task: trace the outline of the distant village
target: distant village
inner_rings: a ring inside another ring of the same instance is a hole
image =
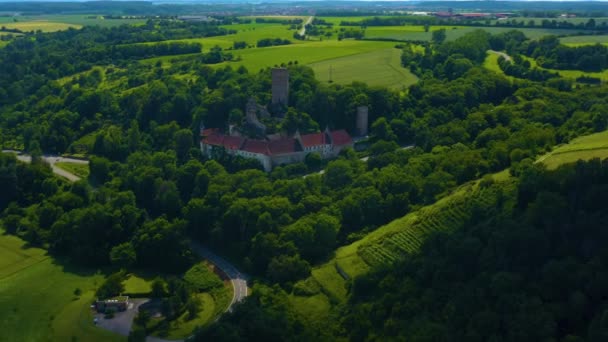
[[[311,153],[317,153],[324,159],[335,158],[343,149],[354,146],[353,137],[345,130],[330,130],[326,127],[324,131],[310,134],[301,134],[297,130],[294,135],[276,134],[266,134],[266,126],[259,120],[258,115],[265,117],[271,117],[266,107],[256,103],[255,99],[250,98],[246,106],[246,115],[241,126],[230,125],[227,134],[219,129],[201,127],[201,133],[200,147],[203,154],[212,159],[222,151],[228,154],[258,160],[265,171],[269,172],[276,166],[300,162],[304,161],[307,155]],[[288,107],[289,83],[289,71],[284,68],[273,68],[272,73],[272,95],[271,106]],[[368,106],[361,106],[357,108],[356,125],[356,135],[365,136],[368,132]]]

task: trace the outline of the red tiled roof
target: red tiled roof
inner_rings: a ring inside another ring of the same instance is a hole
[[[200,131],[200,135],[203,136],[208,136],[215,135],[219,133],[219,129],[217,128],[207,128],[209,129],[204,129]]]
[[[231,150],[235,150],[239,149],[242,145],[245,139],[241,137],[233,136],[225,136],[223,142],[223,146],[227,149]]]
[[[348,133],[344,130],[336,130],[338,131],[334,131],[330,132],[333,144],[333,145],[337,145],[339,146],[346,145],[352,143],[352,139]]]
[[[315,133],[311,134],[301,135],[301,139],[303,147],[307,147],[323,145],[328,143],[327,141],[326,134],[322,132],[320,133]]]
[[[214,135],[207,136],[203,139],[203,143],[210,145],[220,146],[223,145],[224,139],[225,136],[221,134],[218,134]]]
[[[292,138],[285,138],[287,139],[282,139],[274,141],[269,142],[268,146],[271,154],[276,155],[296,152],[298,151],[297,140]]]
[[[246,140],[242,148],[242,150],[249,152],[254,153],[269,155],[270,153],[268,145],[268,142],[259,140],[253,140],[250,139]]]

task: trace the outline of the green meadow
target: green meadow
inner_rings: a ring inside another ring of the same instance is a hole
[[[371,86],[384,86],[396,89],[409,86],[417,82],[418,78],[407,69],[401,66],[401,49],[390,48],[349,56],[336,58],[310,64],[309,66],[313,69],[317,78],[323,82],[330,81],[341,84],[347,84],[364,79],[367,84]]]
[[[46,251],[36,248],[27,248],[23,241],[13,236],[0,235],[0,309],[0,322],[1,340],[6,341],[126,341],[126,338],[98,328],[93,323],[93,316],[89,307],[94,298],[95,289],[100,285],[105,277],[100,273],[73,268],[68,265],[59,263],[46,255]],[[81,290],[81,296],[73,294],[77,288]]]
[[[602,132],[580,137],[572,140],[570,143],[558,147],[551,152],[539,158],[537,162],[540,162],[544,164],[550,169],[554,169],[563,164],[575,162],[579,160],[588,160],[596,158],[604,159],[608,157],[608,131]]]
[[[599,43],[602,44],[608,44],[608,35],[583,35],[581,36],[573,36],[560,38],[560,43],[570,46],[577,46],[595,44]]]

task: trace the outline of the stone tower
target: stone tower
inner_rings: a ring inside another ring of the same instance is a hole
[[[368,119],[369,121],[368,114],[368,107],[366,106],[359,106],[358,108],[357,106],[356,125],[356,133],[360,136],[364,136],[368,134]]]
[[[281,104],[288,107],[289,80],[289,71],[285,68],[272,68],[272,105]]]

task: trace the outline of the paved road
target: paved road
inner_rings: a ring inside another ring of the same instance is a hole
[[[492,50],[488,50],[489,53],[495,54],[504,57],[506,61],[511,62],[512,62],[512,57],[503,52]]]
[[[235,267],[227,261],[196,242],[193,242],[191,246],[194,252],[217,267],[230,279],[233,289],[233,297],[230,304],[224,312],[230,312],[235,304],[243,300],[249,293],[247,285],[248,276],[242,273]],[[152,336],[148,336],[145,342],[180,342],[183,340],[167,340]]]
[[[143,304],[149,300],[145,299],[137,298],[139,299],[131,299],[130,302],[129,307],[126,311],[122,312],[117,312],[114,318],[110,319],[105,319],[103,313],[96,313],[94,316],[98,321],[97,325],[102,328],[116,333],[124,336],[128,336],[131,329],[134,318],[137,314],[139,306]]]
[[[192,244],[192,249],[198,254],[222,270],[230,280],[234,291],[233,297],[230,304],[225,312],[232,311],[233,305],[243,300],[249,293],[247,285],[248,276],[242,273],[235,267],[224,259],[209,250],[198,243],[194,242]]]
[[[306,25],[312,23],[314,16],[310,16],[307,20],[303,25],[299,33],[300,36],[304,36],[306,32]]]
[[[73,182],[80,180],[81,178],[72,173],[71,173],[54,165],[58,162],[65,162],[78,164],[82,164],[89,165],[89,160],[84,160],[51,155],[44,155],[40,157],[51,166],[53,172],[58,175],[63,177]],[[21,151],[9,150],[2,150],[3,153],[12,153],[17,154],[17,159],[23,162],[27,163],[31,163],[31,156],[26,154],[22,154]]]

